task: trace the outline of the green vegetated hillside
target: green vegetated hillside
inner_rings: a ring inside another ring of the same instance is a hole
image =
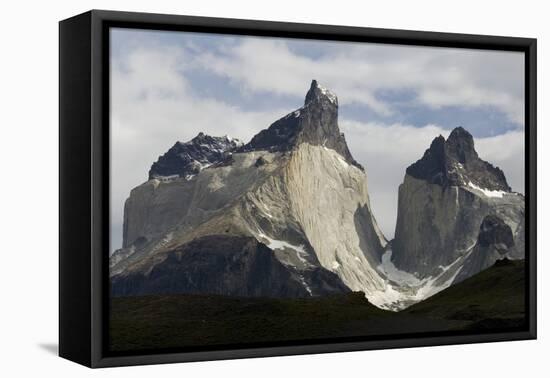
[[[304,299],[247,298],[201,295],[170,295],[119,297],[113,298],[111,303],[110,344],[112,351],[134,351],[170,348],[274,342],[317,340],[342,337],[369,336],[443,331],[470,330],[474,331],[512,329],[525,326],[525,276],[524,262],[504,260],[492,267],[426,300],[398,313],[381,310],[367,301],[362,292]]]
[[[524,261],[513,261],[505,259],[496,262],[494,266],[421,302],[414,305],[405,310],[406,313],[411,314],[469,322],[465,327],[470,328],[502,328],[523,326],[525,314],[525,266]]]

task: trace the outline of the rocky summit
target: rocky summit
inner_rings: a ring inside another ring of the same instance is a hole
[[[511,191],[503,172],[478,156],[472,135],[459,126],[446,138],[437,136],[419,160],[407,168],[404,180],[400,187],[395,239],[388,242],[380,230],[371,209],[366,170],[353,158],[338,124],[338,97],[313,79],[305,97],[304,105],[281,118],[254,136],[246,145],[232,138],[208,136],[202,133],[186,143],[178,142],[151,166],[148,180],[131,191],[124,208],[123,247],[112,254],[110,261],[111,288],[115,296],[154,294],[188,294],[288,298],[314,297],[361,291],[372,304],[384,309],[401,310],[481,271],[502,259],[522,259],[524,255],[525,213],[523,195]]]
[[[153,164],[149,172],[149,179],[159,178],[184,177],[189,177],[197,174],[204,168],[224,160],[237,148],[243,145],[238,139],[229,138],[228,136],[220,137],[213,137],[200,132],[195,138],[185,143],[178,142],[172,147]]]
[[[303,143],[307,143],[316,146],[322,146],[336,151],[349,163],[361,169],[361,165],[354,160],[348,148],[344,135],[338,128],[338,100],[336,95],[313,80],[305,98],[304,106],[280,119],[253,137],[251,141],[243,147],[242,151],[264,150],[275,151],[283,151],[291,149]]]
[[[407,168],[406,173],[415,178],[443,186],[463,186],[471,184],[484,189],[511,192],[510,188],[502,170],[479,158],[474,146],[474,140],[471,134],[462,127],[457,127],[452,131],[447,140],[443,136],[439,136],[432,141],[430,148],[426,150],[422,158]]]

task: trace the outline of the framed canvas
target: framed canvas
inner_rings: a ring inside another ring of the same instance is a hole
[[[63,357],[91,367],[160,363],[529,339],[536,338],[536,39],[102,11],[94,10],[60,22],[60,188],[59,353]]]

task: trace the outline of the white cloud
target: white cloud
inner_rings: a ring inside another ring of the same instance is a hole
[[[525,133],[522,131],[515,131],[489,138],[484,138],[476,139],[476,149],[481,158],[502,169],[506,176],[507,180],[513,191],[524,193],[525,189]]]
[[[340,104],[351,103],[364,104],[382,115],[392,114],[392,104],[376,98],[376,93],[381,90],[409,90],[416,94],[416,103],[433,108],[448,106],[479,107],[493,107],[506,114],[511,121],[523,126],[524,118],[524,95],[523,76],[524,62],[522,53],[387,45],[371,45],[330,42],[330,51],[314,59],[294,51],[282,40],[263,38],[246,38],[237,46],[232,45],[221,48],[221,53],[207,52],[196,57],[204,66],[251,91],[302,97],[303,93],[303,84],[315,78],[337,93],[343,94]]]

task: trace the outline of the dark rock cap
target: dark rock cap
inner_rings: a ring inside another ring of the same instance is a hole
[[[239,140],[226,137],[214,137],[201,132],[197,136],[185,143],[177,142],[151,166],[149,173],[149,179],[171,176],[176,176],[183,177],[196,174],[202,169],[206,167],[226,160],[231,152],[243,145]]]
[[[413,177],[443,186],[466,186],[471,183],[478,187],[491,190],[511,191],[502,170],[479,158],[474,146],[474,140],[471,134],[462,127],[457,127],[452,131],[447,139],[440,135],[433,140],[429,148],[425,152],[422,158],[407,168],[406,173]]]
[[[340,132],[338,124],[338,101],[336,95],[329,90],[321,86],[317,81],[313,80],[306,95],[304,106],[288,114],[254,136],[251,141],[239,150],[243,152],[255,150],[284,151],[291,150],[302,143],[308,143],[312,145],[320,145],[337,151],[349,163],[363,169],[353,158],[348,148],[344,135]]]
[[[311,102],[316,101],[327,101],[336,106],[338,106],[338,101],[337,97],[334,93],[327,89],[321,86],[317,81],[318,80],[313,79],[311,83],[310,88],[307,93],[305,98],[304,105],[306,105]]]
[[[459,162],[463,164],[478,158],[478,155],[474,147],[474,140],[472,135],[462,127],[459,126],[452,131],[449,136],[445,144],[446,149],[449,155],[451,156]]]

